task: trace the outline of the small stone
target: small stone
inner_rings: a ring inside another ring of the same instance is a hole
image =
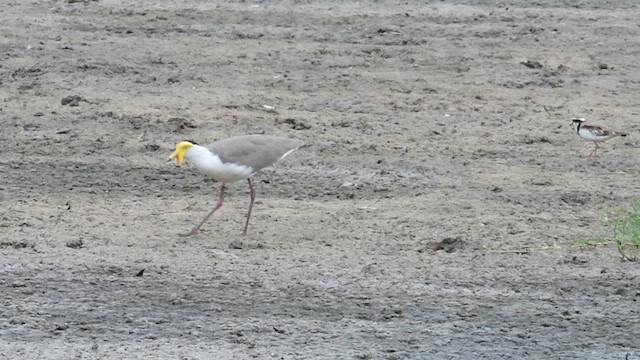
[[[529,68],[535,69],[539,69],[543,67],[543,64],[538,61],[526,60],[528,61],[522,62],[521,63],[521,64]]]
[[[75,95],[70,96],[65,97],[61,100],[61,104],[70,106],[75,107],[79,106],[79,102],[83,100],[84,100],[81,96]]]
[[[81,239],[75,239],[67,241],[66,246],[70,248],[72,248],[79,249],[83,247],[83,240]]]
[[[243,249],[244,247],[243,241],[235,240],[231,242],[230,241],[229,245],[228,245],[230,249]]]

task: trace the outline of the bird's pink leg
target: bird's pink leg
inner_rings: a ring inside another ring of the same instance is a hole
[[[596,142],[594,142],[595,148],[590,153],[582,155],[579,155],[583,158],[589,158],[595,155],[595,154],[599,148],[598,143]]]
[[[251,213],[252,211],[253,204],[256,196],[256,193],[252,185],[251,179],[249,178],[248,177],[248,181],[250,189],[250,203],[247,215],[247,217],[244,229],[242,233],[243,236],[246,236],[249,222]]]
[[[596,153],[599,148],[598,142],[594,142],[595,146],[596,147],[592,150],[593,151],[586,156],[587,157],[589,158],[595,156]]]
[[[185,237],[187,237],[195,235],[199,233],[199,230],[202,225],[213,215],[213,213],[221,207],[223,203],[224,196],[225,184],[223,183],[221,187],[220,194],[218,199],[214,207],[208,215],[196,226],[188,233],[184,234],[180,234],[180,236]]]

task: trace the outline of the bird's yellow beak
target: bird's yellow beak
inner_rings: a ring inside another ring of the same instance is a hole
[[[175,159],[178,166],[180,166],[184,163],[184,159],[187,151],[189,149],[193,146],[193,143],[187,141],[183,141],[176,144],[176,148],[174,152],[173,151],[169,158],[171,160]]]

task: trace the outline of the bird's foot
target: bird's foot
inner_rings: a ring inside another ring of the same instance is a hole
[[[193,229],[188,233],[177,234],[181,237],[188,237],[193,236],[199,234],[199,229]]]

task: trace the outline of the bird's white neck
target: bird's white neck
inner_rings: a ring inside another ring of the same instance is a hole
[[[254,172],[252,168],[240,164],[228,163],[224,163],[219,156],[204,147],[198,145],[194,145],[188,149],[185,155],[185,159],[197,168],[202,172],[212,177],[220,182],[225,183],[236,181],[250,177]]]
[[[580,132],[581,127],[582,123],[583,122],[573,122],[572,124],[575,131],[579,134]]]
[[[211,175],[217,171],[222,165],[221,159],[206,148],[198,145],[194,145],[188,149],[185,155],[185,159],[193,165],[205,173]]]

